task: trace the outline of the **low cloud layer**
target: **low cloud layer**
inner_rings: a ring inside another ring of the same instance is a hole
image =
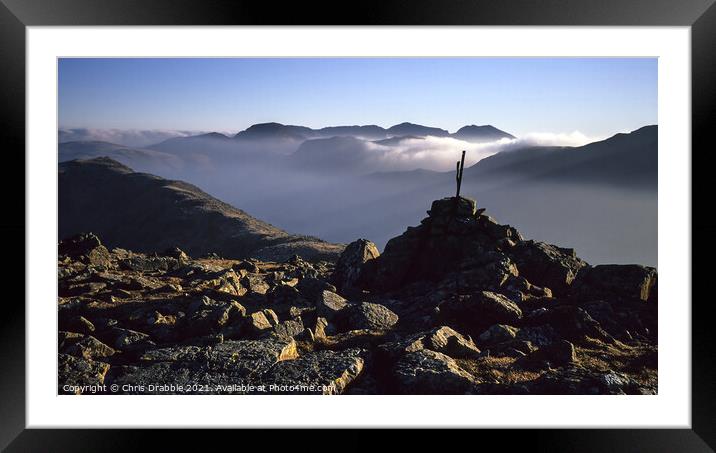
[[[512,150],[530,146],[582,146],[595,140],[577,131],[570,133],[533,133],[521,138],[513,139],[504,138],[497,141],[484,143],[472,143],[448,137],[407,138],[392,146],[387,146],[369,142],[364,153],[366,158],[372,161],[371,167],[385,171],[398,171],[411,170],[419,168],[438,171],[449,171],[455,168],[455,163],[463,150],[467,151],[465,165],[471,166],[483,159],[499,152]]]
[[[132,147],[144,147],[158,143],[170,138],[179,137],[183,137],[205,133],[201,131],[163,130],[158,129],[152,130],[124,129],[104,129],[82,128],[77,128],[73,129],[59,129],[59,143],[74,141],[102,141]]]

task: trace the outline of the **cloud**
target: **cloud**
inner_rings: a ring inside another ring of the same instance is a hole
[[[508,151],[529,146],[580,146],[595,141],[578,131],[570,133],[531,133],[516,139],[503,138],[497,141],[481,143],[473,143],[448,137],[405,138],[392,146],[382,145],[374,142],[367,145],[367,151],[364,156],[373,163],[370,166],[381,171],[388,171],[411,170],[419,168],[440,171],[449,171],[455,168],[455,163],[460,157],[462,149],[466,151],[465,166],[471,166],[483,159],[499,152]]]
[[[452,138],[428,136],[424,138],[407,138],[399,141],[396,145],[388,146],[372,143],[368,143],[368,156],[373,158],[374,170],[389,171],[411,170],[419,168],[440,171],[447,171],[454,169],[456,161],[460,159],[461,151],[466,150],[466,166],[472,165],[480,160],[497,152],[496,148],[488,143],[476,144]]]
[[[582,146],[599,139],[591,138],[578,131],[574,131],[569,133],[536,132],[527,134],[515,141],[535,146]]]
[[[166,130],[112,129],[73,128],[75,129],[59,129],[59,143],[73,141],[101,141],[113,143],[131,147],[144,147],[158,143],[170,138],[179,137],[183,137],[205,133],[204,131]]]

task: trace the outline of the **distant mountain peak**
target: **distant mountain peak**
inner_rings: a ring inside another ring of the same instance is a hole
[[[471,141],[479,141],[483,142],[500,140],[501,138],[515,139],[516,137],[491,125],[476,125],[468,125],[461,128],[451,136],[455,138]]]
[[[390,127],[386,131],[391,135],[395,136],[398,135],[403,136],[407,135],[422,136],[434,136],[441,137],[450,135],[448,131],[440,128],[425,126],[408,122],[404,122]]]

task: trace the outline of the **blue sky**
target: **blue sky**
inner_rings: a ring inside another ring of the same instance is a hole
[[[490,124],[519,136],[534,132],[581,132],[589,136],[600,137],[657,123],[657,59],[561,58],[353,58],[238,59],[60,59],[59,64],[59,123],[61,128],[99,128],[239,131],[255,123],[274,121],[318,128],[331,125],[374,124],[386,127],[405,121],[446,128],[452,132],[466,124]]]

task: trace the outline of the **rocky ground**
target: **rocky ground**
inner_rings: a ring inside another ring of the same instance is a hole
[[[109,250],[90,232],[59,243],[58,359],[59,393],[154,394],[201,393],[434,394],[656,394],[657,388],[657,274],[654,268],[635,265],[588,265],[568,249],[523,239],[513,227],[498,224],[466,198],[435,200],[425,220],[389,242],[382,256],[371,242],[361,239],[349,245],[336,262],[308,262],[297,256],[283,262],[223,259],[214,255],[193,258],[175,247],[160,254],[143,254],[117,248]]]

